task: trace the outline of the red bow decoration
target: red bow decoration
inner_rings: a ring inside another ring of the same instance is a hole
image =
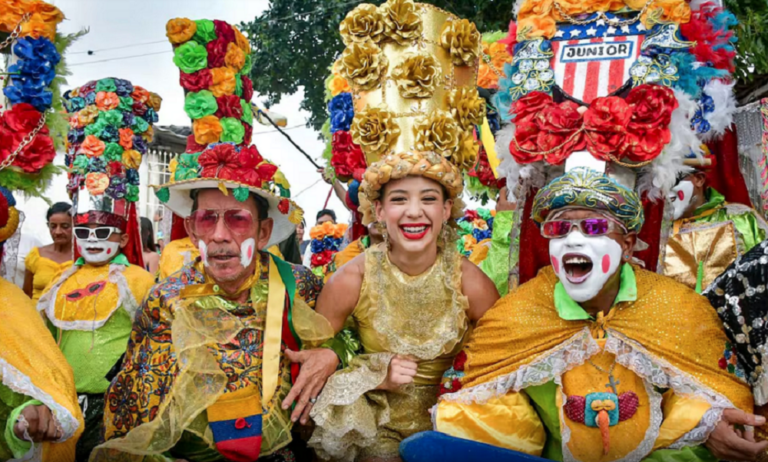
[[[626,99],[615,97],[605,97],[594,100],[586,110],[570,100],[559,104],[555,103],[550,95],[540,92],[530,93],[513,104],[512,111],[515,115],[516,134],[510,145],[510,151],[517,163],[526,164],[543,160],[552,165],[561,164],[572,152],[587,149],[595,158],[606,161],[618,161],[624,158],[636,163],[648,163],[658,156],[671,138],[669,127],[672,112],[679,106],[672,90],[659,85],[645,84],[632,89]]]

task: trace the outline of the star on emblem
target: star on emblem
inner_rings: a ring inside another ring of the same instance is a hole
[[[596,36],[597,29],[593,28],[595,27],[591,27],[586,31],[588,36]]]
[[[555,37],[558,38],[562,38],[564,36],[564,32],[563,30],[559,30],[555,33]]]
[[[614,34],[618,31],[617,30],[615,27],[611,26],[607,28],[607,33],[610,35]]]
[[[636,26],[637,31],[646,31],[647,29],[643,23],[637,23]]]
[[[575,29],[570,31],[570,36],[573,37],[577,37],[581,35],[581,31],[577,29]]]
[[[624,33],[630,33],[630,29],[628,25],[624,25],[621,27],[621,31]]]
[[[601,18],[596,23],[597,26],[605,26],[606,24],[605,20]]]

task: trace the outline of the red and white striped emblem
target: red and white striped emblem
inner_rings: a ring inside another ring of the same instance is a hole
[[[567,94],[588,104],[597,98],[606,96],[622,87],[629,78],[630,67],[640,55],[644,34],[577,40],[555,40],[551,42],[554,54],[552,64],[557,85]]]

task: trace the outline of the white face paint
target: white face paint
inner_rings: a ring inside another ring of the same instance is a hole
[[[677,220],[681,218],[689,208],[693,197],[694,186],[692,182],[685,179],[672,189],[669,195],[669,199],[673,206],[673,210],[674,220]]]
[[[569,296],[575,301],[581,303],[592,299],[597,296],[609,279],[618,269],[622,261],[623,250],[617,242],[606,236],[597,236],[591,237],[585,236],[581,231],[575,230],[563,238],[549,240],[549,251],[552,265],[554,270]]]
[[[240,259],[241,263],[244,268],[249,266],[253,260],[254,255],[255,251],[255,241],[252,237],[242,242],[241,247],[241,254]]]
[[[102,264],[114,258],[119,252],[119,243],[105,240],[89,239],[84,239],[86,240],[76,238],[76,243],[79,253],[88,264]],[[92,253],[94,250],[98,250],[98,252]]]
[[[198,246],[202,262],[203,262],[204,266],[209,266],[208,260],[207,247],[205,243],[203,240],[199,240],[199,244]]]

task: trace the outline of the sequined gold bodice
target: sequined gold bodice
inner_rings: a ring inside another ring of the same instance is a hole
[[[366,251],[365,274],[358,303],[352,314],[357,326],[365,353],[391,352],[416,357],[419,365],[415,381],[416,385],[436,385],[464,344],[469,328],[467,313],[468,301],[461,291],[461,264],[460,255],[452,249],[439,253],[435,264],[422,274],[410,277],[392,264],[382,246],[374,246]]]

